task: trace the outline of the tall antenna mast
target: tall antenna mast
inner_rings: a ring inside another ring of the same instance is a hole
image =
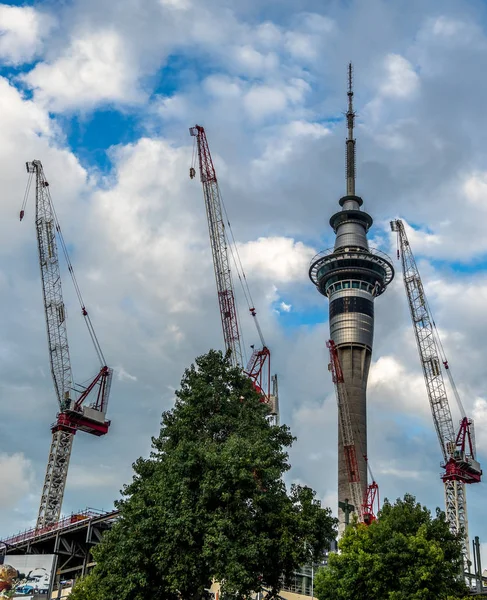
[[[355,150],[354,125],[355,113],[353,109],[353,93],[352,76],[353,72],[352,67],[352,63],[349,63],[348,70],[348,110],[346,114],[348,130],[348,137],[346,143],[346,171],[347,195],[355,195]]]

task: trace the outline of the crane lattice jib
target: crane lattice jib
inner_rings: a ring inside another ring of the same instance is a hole
[[[201,182],[203,187],[210,239],[217,289],[219,305],[226,351],[230,353],[230,358],[233,365],[244,367],[243,362],[233,284],[231,275],[220,191],[204,128],[197,125],[190,129],[190,134],[197,137],[198,156]]]
[[[27,163],[28,172],[35,173],[36,181],[36,216],[35,221],[37,232],[38,249],[48,338],[51,370],[56,392],[61,411],[69,401],[72,384],[72,375],[66,327],[66,315],[62,292],[60,269],[57,250],[55,221],[48,191],[48,186],[40,160]]]
[[[394,221],[399,238],[404,281],[406,291],[417,344],[435,426],[445,462],[449,457],[448,444],[455,443],[456,436],[441,368],[440,355],[433,329],[433,320],[429,312],[419,271],[408,241],[402,221]]]
[[[434,322],[429,310],[418,268],[407,237],[404,226],[401,220],[391,221],[391,229],[397,233],[403,270],[404,282],[416,339],[434,423],[444,460],[446,465],[451,461],[451,452],[456,444],[456,436],[441,368],[439,348],[434,333]],[[446,517],[451,531],[455,534],[463,532],[462,544],[465,570],[469,569],[468,563],[470,554],[468,532],[468,521],[465,484],[459,477],[451,478],[443,476],[445,496]]]
[[[333,340],[326,342],[330,352],[330,368],[332,375],[332,379],[335,386],[338,409],[338,417],[349,483],[352,503],[361,522],[363,520],[362,507],[363,503],[362,488],[360,481],[360,476],[353,433],[352,423],[349,410],[347,393],[344,381],[344,377],[339,360],[337,349]]]

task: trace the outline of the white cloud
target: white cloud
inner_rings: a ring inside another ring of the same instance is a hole
[[[263,23],[259,24],[255,30],[255,35],[256,39],[262,44],[269,47],[275,47],[281,42],[282,38],[282,34],[281,29],[272,22],[268,21]]]
[[[449,17],[451,16],[442,15],[435,19],[431,20],[428,24],[427,31],[437,38],[444,41],[449,44],[469,45],[473,42],[477,42],[482,41],[483,35],[481,28],[476,23],[468,22],[462,19]]]
[[[283,300],[280,304],[280,308],[282,312],[287,312],[287,313],[291,312],[292,308],[292,305],[290,304],[286,304]]]
[[[10,510],[24,497],[29,494],[33,481],[32,463],[21,453],[17,453],[10,455],[1,452],[0,457],[0,471],[2,479],[2,484],[0,487],[0,507],[1,511]]]
[[[291,238],[279,237],[267,237],[237,245],[246,272],[251,272],[254,278],[264,278],[276,284],[302,280],[306,277],[310,260],[315,254],[315,250]]]
[[[294,78],[286,85],[277,87],[268,85],[253,85],[245,95],[244,100],[244,107],[248,115],[253,119],[258,121],[271,116],[277,116],[288,108],[303,101],[305,95],[310,89],[309,83],[299,78]]]
[[[129,373],[121,366],[120,366],[115,369],[118,379],[121,381],[137,381],[137,377],[136,376]]]
[[[284,90],[265,85],[259,85],[251,88],[244,97],[244,106],[249,116],[255,119],[261,119],[271,115],[282,112],[287,106],[288,99]]]
[[[256,76],[270,71],[274,71],[279,65],[279,60],[277,55],[273,52],[263,54],[250,45],[246,44],[246,45],[235,47],[234,54],[234,59],[238,68],[241,73],[248,73]]]
[[[480,210],[485,211],[487,195],[487,172],[481,172],[479,173],[472,173],[468,175],[463,185],[463,189],[468,202],[472,204],[477,211]]]
[[[400,98],[408,98],[417,90],[419,83],[419,79],[410,62],[402,56],[397,54],[389,54],[386,58],[384,63],[386,72],[386,77],[381,86],[381,93],[385,96]]]
[[[474,404],[472,416],[474,423],[477,452],[487,456],[487,401],[483,398],[476,398]]]
[[[370,402],[381,406],[383,410],[415,416],[421,416],[424,420],[432,418],[423,377],[419,372],[410,372],[399,360],[399,356],[381,356],[371,365],[368,386],[370,393]]]
[[[183,10],[185,11],[190,9],[191,7],[191,1],[189,0],[159,0],[162,6],[177,10]]]
[[[242,93],[242,86],[240,80],[220,75],[213,75],[206,78],[203,83],[204,88],[211,96],[234,99],[240,97]]]
[[[126,51],[126,44],[118,32],[112,28],[86,33],[74,38],[63,54],[50,63],[40,63],[24,77],[25,82],[34,89],[37,98],[52,110],[59,111],[82,107],[90,108],[97,104],[116,101],[129,103],[140,101],[143,97],[137,86],[137,76],[134,72],[130,56]]]
[[[434,22],[432,28],[432,32],[436,35],[438,35],[450,37],[457,34],[461,30],[463,26],[462,20],[461,21],[444,16],[439,16]]]
[[[319,139],[330,134],[331,133],[329,129],[321,124],[302,120],[297,120],[295,121],[291,121],[285,128],[285,132],[291,137],[305,136],[310,138]]]
[[[12,6],[0,3],[0,57],[5,63],[15,65],[30,61],[41,51],[44,39],[48,36],[54,24],[54,18],[29,6]]]
[[[312,38],[310,36],[303,33],[290,31],[286,33],[285,47],[290,53],[297,57],[305,59],[314,59],[317,55],[317,49]]]

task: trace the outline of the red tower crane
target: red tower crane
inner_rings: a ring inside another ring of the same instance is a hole
[[[255,388],[269,406],[272,418],[276,423],[278,418],[277,376],[270,377],[270,351],[266,344],[258,322],[255,308],[249,302],[249,310],[255,322],[262,346],[259,350],[254,348],[250,359],[244,370],[237,309],[230,266],[228,249],[229,245],[225,225],[223,202],[205,131],[202,126],[196,125],[188,130],[196,139],[200,176],[203,189],[213,261],[225,348],[234,366],[240,366],[252,381]],[[194,178],[196,174],[194,165],[190,169],[190,177]],[[243,285],[246,275],[238,273]],[[235,261],[237,269],[239,265],[238,252]],[[251,298],[249,292],[247,299]]]
[[[36,185],[36,214],[35,218],[45,315],[47,330],[51,372],[59,408],[55,423],[51,426],[52,438],[36,527],[37,531],[45,529],[59,521],[74,436],[78,430],[100,437],[108,432],[110,421],[105,420],[113,370],[107,366],[92,324],[81,295],[67,251],[51,198],[48,184],[40,161],[26,162],[27,172],[30,174],[20,216],[23,220],[30,188],[34,174]],[[62,247],[88,329],[101,365],[100,370],[87,386],[74,389],[66,328],[66,312],[63,298],[56,238],[56,233]],[[85,404],[88,398],[92,400],[90,404]]]
[[[346,514],[351,510],[356,510],[359,521],[368,525],[376,519],[376,512],[379,507],[379,492],[377,483],[371,475],[372,483],[368,485],[364,495],[362,495],[362,488],[360,480],[360,471],[358,467],[356,445],[353,432],[352,421],[350,416],[348,398],[343,372],[340,363],[337,349],[333,340],[329,340],[327,344],[330,354],[329,368],[335,388],[338,408],[338,417],[343,443],[343,449],[350,488],[352,506],[348,505],[342,508]],[[366,456],[364,456],[370,473],[370,468]]]
[[[435,427],[444,461],[442,478],[445,490],[446,517],[451,531],[456,534],[462,533],[464,562],[465,571],[469,572],[470,560],[468,533],[468,521],[465,484],[478,483],[481,479],[482,471],[476,457],[473,421],[467,417],[460,398],[433,318],[427,301],[419,271],[406,234],[403,222],[399,220],[391,221],[391,228],[398,236],[398,257],[402,262],[404,283],[422,368]],[[442,363],[447,374],[462,416],[457,434],[455,430],[441,367]]]

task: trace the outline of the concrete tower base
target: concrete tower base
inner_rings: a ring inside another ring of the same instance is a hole
[[[338,347],[338,354],[343,373],[347,391],[348,403],[356,449],[357,460],[359,468],[361,488],[363,497],[367,487],[367,466],[364,457],[367,452],[366,388],[371,358],[371,350],[365,347],[352,345]],[[338,442],[338,502],[350,501],[350,488],[347,467],[345,462],[341,432],[341,428],[339,425]],[[345,528],[345,514],[340,507],[338,512],[339,524],[339,536],[341,537]],[[356,513],[361,507],[355,507]]]

